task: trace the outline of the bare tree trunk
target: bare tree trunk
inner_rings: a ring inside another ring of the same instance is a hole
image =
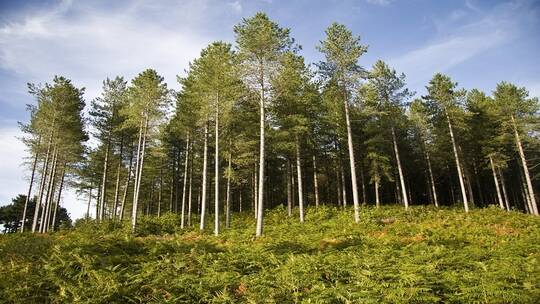
[[[172,157],[172,167],[170,181],[169,204],[169,208],[170,212],[173,212],[174,199],[174,195],[175,181],[174,177],[176,173],[175,167],[176,161],[176,153],[173,148]]]
[[[364,170],[362,166],[361,166],[360,170],[361,178],[362,197],[362,205],[367,204],[366,192],[365,181]]]
[[[449,115],[446,109],[445,110],[445,114],[447,119],[449,130],[450,135],[452,143],[453,151],[457,168],[461,191],[465,212],[469,212],[468,200],[465,188],[464,179],[461,165],[458,153],[457,145],[455,140],[452,126]]]
[[[346,183],[345,178],[344,167],[342,166],[340,166],[341,180],[341,184],[342,190],[341,188],[342,196],[341,194],[342,198],[343,208],[346,208],[347,206],[347,198]]]
[[[21,232],[24,232],[24,225],[25,227],[27,209],[31,194],[32,188],[34,181],[35,174],[38,158],[38,153],[36,150],[32,166],[32,170],[30,182],[29,187],[25,201],[22,218],[21,223]],[[37,204],[36,203],[36,208],[38,208]],[[39,141],[38,144],[39,146]]]
[[[499,167],[498,172],[501,179],[501,186],[503,194],[505,205],[507,211],[510,211],[510,204],[508,195],[506,189],[504,176],[503,172],[502,172]]]
[[[130,152],[130,156],[128,168],[126,184],[125,185],[123,196],[121,204],[120,216],[119,221],[122,222],[124,217],[125,208],[127,197],[127,195],[130,183],[132,171],[133,153],[133,145],[132,148]]]
[[[108,163],[110,144],[110,137],[107,142],[104,159],[103,171],[102,175],[101,192],[102,194],[100,198],[100,209],[99,216],[98,220],[101,221],[104,219],[104,209],[106,201],[106,193],[107,179],[108,167]]]
[[[120,157],[118,160],[118,167],[116,167],[116,182],[114,188],[114,205],[112,213],[113,213],[113,220],[116,220],[116,215],[118,212],[118,207],[120,192],[120,173],[122,170],[122,157],[124,153],[124,140],[123,136],[120,140]]]
[[[184,229],[185,220],[186,198],[187,195],[186,190],[187,184],[188,168],[188,164],[190,153],[189,155],[190,143],[190,134],[189,132],[187,133],[186,148],[184,165],[183,188],[182,192],[181,213],[181,229]]]
[[[405,204],[405,209],[408,209],[409,203],[407,195],[407,191],[405,185],[404,177],[400,159],[398,147],[395,132],[395,128],[392,126],[391,130],[393,142],[395,156],[398,169],[400,185],[403,200],[404,206]]]
[[[265,118],[264,81],[264,73],[262,61],[259,66],[261,91],[260,92],[260,140],[259,163],[259,168],[258,191],[257,210],[256,233],[256,237],[262,236],[263,231],[263,221],[264,199],[264,190],[265,168]]]
[[[379,184],[378,180],[375,180],[374,185],[375,190],[376,206],[378,208],[380,207],[379,190]]]
[[[254,175],[253,179],[254,189],[254,218],[257,219],[258,213],[258,171],[257,164],[255,164]]]
[[[439,207],[438,199],[435,184],[435,180],[434,180],[432,168],[431,163],[430,155],[426,147],[424,150],[428,167],[429,176],[432,194],[433,196],[433,200],[436,207]]]
[[[290,160],[287,156],[287,162],[286,166],[287,166],[286,170],[287,186],[287,213],[289,217],[292,216],[292,191],[291,186],[292,188],[291,179],[292,179],[291,172],[291,167]]]
[[[101,194],[101,185],[99,182],[97,189],[98,191],[96,199],[96,208],[95,212],[96,220],[97,222],[99,211],[99,202]]]
[[[162,161],[160,162],[160,166],[159,175],[160,173],[159,182],[158,201],[157,217],[159,218],[161,215],[162,193],[163,195],[163,171],[162,167],[163,167]]]
[[[205,122],[204,133],[204,137],[203,158],[202,181],[201,207],[200,215],[201,213],[200,222],[200,230],[204,230],[205,224],[206,202],[206,188],[207,180],[206,182],[207,176],[207,161],[208,139],[208,124],[209,123]]]
[[[352,133],[350,120],[349,113],[349,105],[346,97],[344,99],[345,115],[346,120],[347,134],[349,155],[351,176],[352,188],[353,197],[354,213],[354,219],[357,224],[360,220],[360,215],[358,194],[357,185],[356,171],[355,164],[354,149],[352,137]],[[343,202],[346,202],[345,198]],[[345,190],[345,184],[344,187]]]
[[[242,213],[242,189],[240,189],[239,194],[239,212]]]
[[[116,177],[115,192],[114,200],[113,215],[113,220],[116,220],[118,208],[119,201],[120,181],[120,175],[122,167],[123,150],[124,146],[124,141],[123,137],[121,138],[120,149],[119,162],[118,164]]]
[[[52,219],[52,223],[50,224],[51,230],[52,231],[54,231],[56,222],[56,218],[58,207],[60,203],[63,187],[64,186],[65,172],[66,168],[65,169],[65,163],[64,165],[62,173],[61,181],[57,198],[54,208],[53,216]]]
[[[179,181],[180,169],[181,161],[180,156],[180,152],[178,152],[177,157],[175,174],[174,175],[175,177],[173,181],[174,187],[174,206],[175,207],[171,208],[171,213],[173,209],[175,213],[178,214],[179,188],[180,188]]]
[[[231,180],[232,160],[232,154],[233,153],[229,152],[228,165],[227,175],[226,196],[226,210],[225,214],[226,216],[225,221],[226,221],[225,225],[227,229],[231,226],[230,225],[231,195]]]
[[[533,214],[533,212],[532,205],[530,200],[530,196],[528,192],[527,187],[525,180],[525,179],[523,176],[523,172],[521,172],[520,177],[521,177],[522,193],[524,200],[524,204],[528,213]]]
[[[494,181],[496,187],[496,191],[499,205],[501,209],[504,209],[504,205],[502,199],[501,193],[495,167],[494,164],[492,156],[491,155],[489,156],[490,164]]]
[[[313,155],[313,177],[314,187],[315,205],[317,207],[319,207],[320,202],[319,201],[319,195],[318,178],[317,165],[315,153]]]
[[[336,191],[338,203],[338,206],[342,207],[343,205],[342,193],[341,180],[341,168],[340,161],[339,163],[336,159],[335,163],[336,183]]]
[[[300,156],[300,145],[298,135],[296,137],[296,158],[297,174],[298,194],[299,208],[300,222],[303,223],[304,221],[304,210],[303,193],[302,174]]]
[[[88,200],[86,216],[86,220],[88,220],[90,216],[90,210],[92,195],[92,185],[91,183],[89,190]]]
[[[531,205],[532,209],[532,214],[538,216],[539,214],[535,196],[526,160],[523,149],[521,140],[517,129],[517,125],[513,114],[511,117],[513,126],[516,143],[521,161],[524,174],[528,192],[529,198]]]
[[[190,228],[191,226],[192,204],[192,188],[193,168],[193,153],[191,153],[190,163],[189,174],[189,181],[188,200],[188,205],[187,224]]]
[[[215,122],[215,156],[214,164],[215,166],[214,188],[214,233],[216,236],[219,235],[219,176],[219,172],[220,174],[219,167],[219,109],[216,105]],[[219,95],[218,98],[219,101]]]

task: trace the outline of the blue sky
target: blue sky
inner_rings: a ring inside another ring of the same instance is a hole
[[[540,2],[531,0],[500,1],[460,0],[449,1],[427,0],[285,1],[272,0],[230,1],[191,0],[177,1],[49,1],[0,1],[0,204],[5,204],[18,193],[25,193],[27,173],[23,173],[24,146],[18,141],[17,121],[26,121],[25,104],[34,102],[26,92],[26,82],[42,83],[50,81],[54,75],[63,75],[73,80],[76,85],[88,88],[85,97],[88,102],[98,95],[103,78],[121,75],[130,78],[146,68],[155,68],[166,80],[171,88],[178,89],[175,76],[183,74],[189,62],[196,57],[203,47],[215,39],[234,42],[233,25],[259,11],[263,11],[282,26],[291,28],[291,34],[303,48],[302,53],[309,62],[318,62],[322,57],[314,48],[324,37],[324,29],[334,21],[345,24],[369,46],[368,52],[360,60],[360,64],[367,68],[378,59],[382,59],[407,76],[409,87],[419,95],[425,94],[424,86],[435,72],[447,73],[464,88],[478,88],[490,93],[498,82],[506,80],[528,88],[533,96],[540,96]],[[63,202],[74,217],[80,217],[85,210],[83,198],[79,201],[72,191],[68,191]]]

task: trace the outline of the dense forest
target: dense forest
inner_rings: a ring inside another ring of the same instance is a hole
[[[180,227],[212,228],[216,236],[228,228],[240,212],[250,212],[255,220],[253,230],[256,236],[263,235],[265,213],[283,204],[288,216],[302,222],[311,220],[306,207],[337,206],[352,211],[350,221],[362,224],[361,210],[364,206],[399,205],[409,211],[412,205],[459,206],[465,212],[494,205],[504,210],[514,210],[538,216],[540,140],[539,100],[531,97],[526,89],[504,81],[494,85],[492,93],[461,87],[447,75],[435,74],[426,86],[427,94],[422,97],[408,89],[406,76],[379,59],[370,67],[362,66],[362,55],[369,51],[358,35],[336,22],[326,28],[325,37],[317,46],[325,60],[312,64],[306,63],[288,28],[281,27],[261,12],[234,26],[235,44],[221,41],[210,43],[190,65],[184,76],[178,78],[180,91],[170,90],[163,78],[153,68],[143,71],[130,81],[120,76],[104,80],[102,94],[87,105],[83,97],[85,91],[64,77],[56,75],[50,84],[29,84],[29,92],[36,101],[28,105],[31,120],[20,124],[28,151],[29,184],[18,225],[21,231],[46,232],[54,229],[63,192],[68,187],[76,190],[87,203],[87,219],[93,213],[97,222],[130,221],[132,231],[136,233],[142,216],[161,217],[169,213],[179,214]]]

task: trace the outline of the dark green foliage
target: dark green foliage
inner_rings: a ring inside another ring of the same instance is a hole
[[[287,218],[285,209],[277,208],[267,214],[265,235],[254,240],[252,232],[253,220],[251,213],[236,215],[231,228],[218,237],[191,229],[179,230],[179,216],[167,214],[159,218],[142,218],[137,232],[139,236],[133,237],[128,226],[108,223],[80,222],[74,230],[44,235],[17,234],[0,236],[0,268],[2,272],[0,283],[0,298],[7,303],[322,303],[536,303],[540,298],[540,219],[515,212],[505,212],[494,208],[476,209],[465,215],[461,209],[414,207],[407,211],[397,207],[363,208],[361,225],[352,223],[350,212],[331,208],[306,209],[306,223],[301,224],[295,219]]]
[[[26,196],[21,194],[12,200],[13,203],[0,207],[0,225],[3,225],[3,233],[12,233],[20,231],[21,220],[23,212]],[[60,206],[57,211],[57,215],[55,224],[55,228],[63,227],[64,228],[71,227],[72,222],[66,209]],[[29,199],[27,214],[34,214],[35,204],[35,198]],[[31,229],[32,219],[28,215],[25,222],[25,229]]]

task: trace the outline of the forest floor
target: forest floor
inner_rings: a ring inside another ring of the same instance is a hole
[[[197,228],[180,230],[178,216],[170,214],[157,218],[141,218],[137,237],[130,234],[128,225],[84,223],[75,228],[45,235],[17,234],[0,236],[0,302],[13,303],[471,303],[540,303],[540,218],[514,212],[504,212],[496,208],[476,209],[467,214],[460,209],[421,207],[412,207],[408,212],[398,206],[378,208],[366,207],[361,210],[361,223],[355,225],[351,210],[344,211],[334,208],[307,208],[306,223],[300,224],[296,217],[288,218],[283,207],[266,212],[264,237],[254,239],[255,222],[251,213],[232,214],[232,228],[223,230],[219,237],[212,236],[213,222],[207,221],[208,231],[200,233]]]

